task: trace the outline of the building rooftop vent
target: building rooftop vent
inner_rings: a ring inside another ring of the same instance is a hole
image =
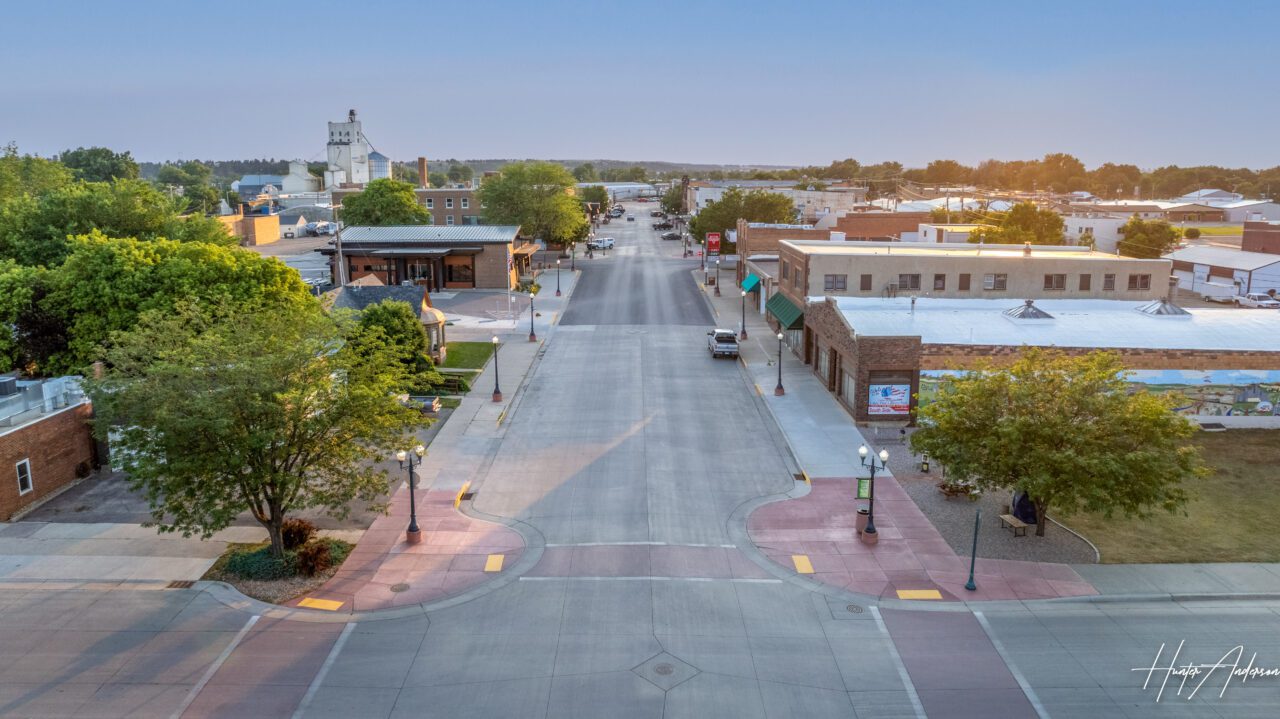
[[[1003,312],[1004,315],[1013,319],[1030,320],[1053,319],[1053,316],[1035,306],[1033,300],[1027,299],[1023,305],[1011,308]]]
[[[1191,316],[1191,313],[1175,304],[1167,299],[1158,299],[1137,307],[1137,311],[1150,315],[1157,316]]]

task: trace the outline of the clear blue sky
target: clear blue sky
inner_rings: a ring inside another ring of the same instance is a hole
[[[524,157],[643,159],[726,163],[823,164],[849,155],[867,163],[895,158],[911,166],[941,156],[971,163],[987,158],[1020,159],[1055,151],[1072,152],[1091,166],[1107,160],[1151,167],[1170,163],[1262,167],[1280,165],[1277,29],[1280,25],[1280,2],[1186,2],[1182,0],[898,2],[772,0],[611,2],[462,0],[263,2],[6,2],[0,57],[0,140],[43,155],[79,145],[107,145],[145,159],[322,158],[327,122],[357,107],[375,147],[396,159]]]

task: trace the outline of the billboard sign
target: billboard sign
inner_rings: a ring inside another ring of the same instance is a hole
[[[909,384],[874,384],[869,386],[868,409],[868,415],[899,415],[910,414],[910,392],[911,388]]]
[[[706,234],[706,248],[708,256],[718,256],[720,252],[721,234],[718,232],[710,232]]]

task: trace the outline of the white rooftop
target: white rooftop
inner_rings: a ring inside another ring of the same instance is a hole
[[[1051,315],[1052,319],[1021,320],[1008,317],[1002,313],[1023,303],[1017,299],[967,299],[917,298],[913,312],[910,298],[878,298],[842,297],[831,299],[857,334],[869,336],[919,337],[926,344],[948,344],[1209,350],[1252,350],[1280,352],[1280,311],[1267,310],[1209,309],[1187,309],[1188,316],[1150,316],[1137,309],[1147,303],[1110,300],[1036,300],[1034,306]],[[810,297],[809,302],[825,301],[825,297]]]
[[[1250,271],[1275,264],[1280,264],[1280,255],[1245,251],[1228,247],[1198,245],[1176,250],[1165,255],[1164,259]]]

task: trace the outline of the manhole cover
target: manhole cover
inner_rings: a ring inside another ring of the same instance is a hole
[[[674,673],[674,667],[668,663],[659,663],[654,668],[655,673],[662,676],[668,676]]]
[[[854,604],[849,604],[846,608],[848,612],[855,614],[859,614],[863,612],[863,608],[861,606]]]
[[[394,593],[398,593],[406,591],[410,588],[410,585],[406,583],[399,583],[391,586],[390,591]]]

